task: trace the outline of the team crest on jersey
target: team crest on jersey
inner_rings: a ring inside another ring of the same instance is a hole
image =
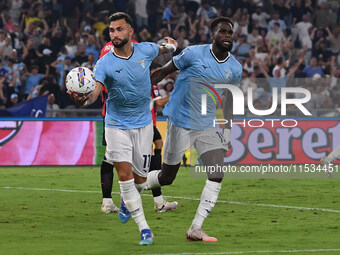
[[[185,51],[182,51],[178,56],[179,58],[182,57],[185,53]]]
[[[232,72],[229,72],[226,70],[223,71],[226,73],[226,78],[229,78],[232,74]]]
[[[146,59],[145,58],[137,62],[140,63],[143,68],[145,69],[145,61]]]

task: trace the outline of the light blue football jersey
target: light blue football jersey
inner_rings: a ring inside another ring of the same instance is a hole
[[[105,126],[123,129],[133,129],[146,126],[151,123],[152,119],[150,108],[150,101],[151,85],[149,68],[153,60],[158,55],[159,49],[158,45],[154,43],[144,42],[145,43],[133,44],[133,54],[128,58],[122,58],[114,54],[113,49],[107,54],[98,60],[94,69],[95,79],[105,85],[108,92],[108,98],[106,102],[106,109]]]
[[[203,130],[214,127],[212,122],[215,118],[216,106],[221,101],[221,96],[225,89],[214,88],[216,84],[231,84],[239,87],[242,74],[242,65],[230,54],[224,61],[220,61],[214,56],[210,44],[205,45],[189,46],[178,55],[173,58],[173,63],[180,72],[178,76],[172,93],[169,101],[164,107],[163,114],[169,117],[170,121],[174,124],[181,127],[199,130]],[[207,108],[206,115],[202,114],[202,94],[206,94]]]

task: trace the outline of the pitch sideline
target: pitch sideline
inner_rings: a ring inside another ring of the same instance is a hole
[[[327,212],[340,213],[340,210],[331,209],[323,208],[303,207],[295,206],[280,205],[272,204],[254,203],[244,202],[233,201],[217,200],[218,203],[234,204],[239,205],[258,206],[267,207],[284,208],[288,209],[307,210],[314,210]],[[0,187],[3,189],[10,189],[25,190],[46,191],[68,192],[79,193],[101,193],[101,191],[97,191],[77,190],[55,189],[38,188],[22,187],[11,187],[7,186],[9,187]],[[199,198],[186,197],[178,196],[164,196],[164,197],[173,199],[177,199],[190,200],[198,201],[201,199]],[[152,197],[152,195],[148,194],[142,194],[142,196],[147,196]],[[112,192],[112,194],[119,195],[121,194],[118,192]]]
[[[222,252],[202,253],[166,253],[146,254],[141,254],[144,255],[225,255],[244,254],[257,254],[276,253],[298,253],[305,252],[303,253],[322,252],[339,252],[340,250],[340,249],[309,249],[305,250],[273,250],[253,251],[244,251],[226,252]]]

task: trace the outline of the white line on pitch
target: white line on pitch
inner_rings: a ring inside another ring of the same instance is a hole
[[[298,253],[305,252],[303,253],[322,252],[339,252],[340,250],[340,249],[309,249],[305,250],[273,250],[253,251],[243,251],[225,252],[221,252],[201,253],[167,253],[147,254],[143,254],[146,255],[224,255],[243,254],[257,254],[276,253]]]
[[[271,204],[255,203],[243,202],[231,201],[219,200],[216,202],[223,203],[240,205],[259,206],[267,207],[284,208],[290,209],[307,210],[314,210],[328,212],[340,213],[340,210],[322,208],[305,207],[281,205]],[[102,193],[99,191],[75,190],[57,189],[36,188],[22,187],[2,187],[0,188],[7,189],[29,190],[44,191],[52,191],[63,192],[84,193]],[[173,199],[177,199],[192,200],[198,201],[201,199],[197,198],[188,197],[176,196],[164,196],[164,197]],[[151,197],[153,195],[146,194],[142,194],[142,196],[147,196]],[[119,194],[121,193],[117,192],[112,192],[112,194],[120,195]]]

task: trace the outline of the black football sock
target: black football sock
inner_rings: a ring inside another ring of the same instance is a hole
[[[106,162],[104,157],[104,159],[101,165],[101,185],[103,198],[111,198],[112,189],[113,181],[113,175],[114,177],[113,170],[114,166],[113,165]]]
[[[161,149],[155,149],[154,153],[155,154],[151,156],[150,170],[148,171],[159,170],[161,169]],[[157,197],[161,195],[162,195],[161,188],[154,188],[156,189],[152,189],[152,191],[153,197]]]

